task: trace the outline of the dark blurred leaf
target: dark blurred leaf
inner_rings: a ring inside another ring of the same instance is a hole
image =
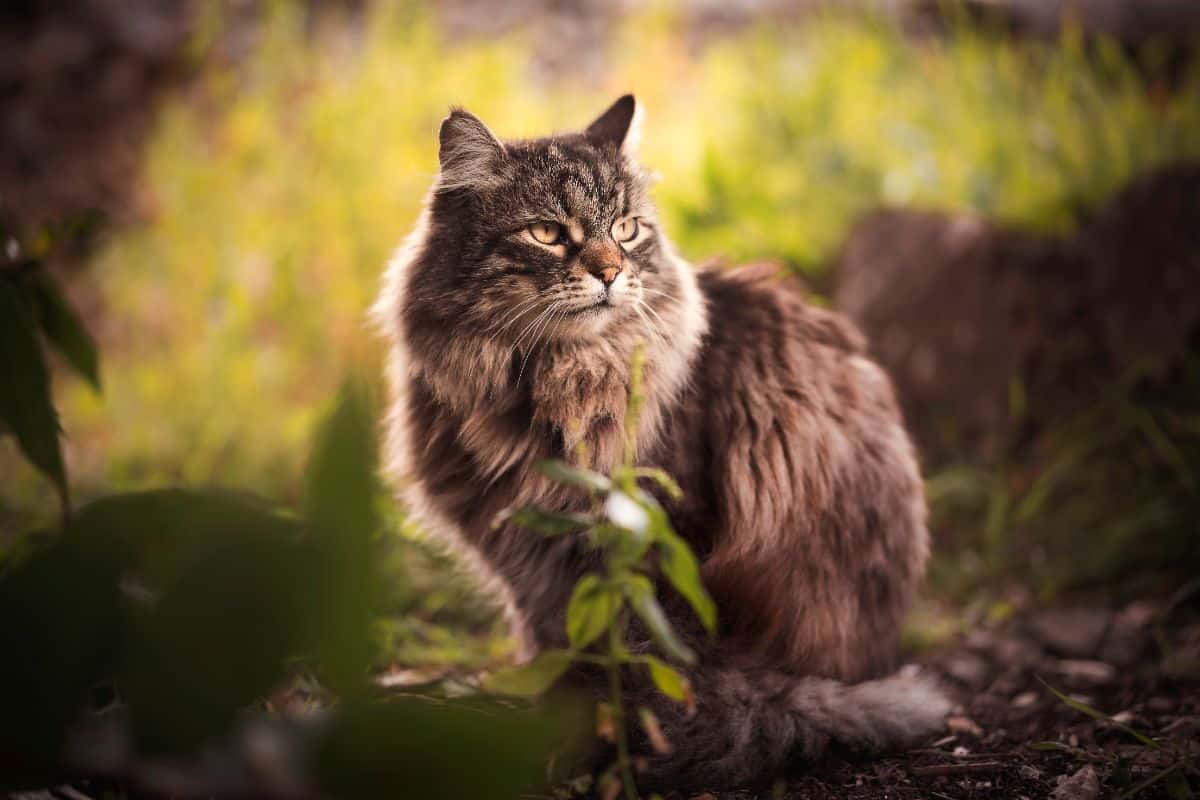
[[[1195,797],[1181,768],[1174,771],[1169,773],[1165,779],[1168,796],[1174,800],[1190,800]]]
[[[318,750],[318,780],[324,794],[336,797],[403,797],[457,800],[472,798],[514,798],[541,788],[545,782],[545,765],[553,747],[561,751],[565,741],[581,729],[581,716],[568,709],[522,711],[494,703],[454,701],[439,702],[411,698],[381,706],[350,706],[336,718]]]
[[[68,498],[66,476],[59,438],[60,427],[51,397],[49,378],[36,336],[34,319],[26,305],[22,292],[11,281],[0,279],[0,372],[4,377],[4,386],[0,393],[0,418],[13,433],[25,457],[55,483],[65,505]]]
[[[541,653],[533,660],[526,664],[497,671],[486,680],[485,686],[488,690],[501,694],[523,697],[532,697],[542,694],[552,686],[571,664],[573,653],[566,650],[548,650]]]
[[[621,597],[617,590],[607,584],[603,583],[598,575],[589,574],[581,578],[575,587],[567,609],[566,626],[570,643],[573,648],[580,649],[585,648],[609,628],[620,608]]]
[[[652,583],[643,576],[632,576],[625,588],[631,604],[638,615],[646,624],[649,631],[656,642],[669,657],[688,664],[695,662],[695,654],[678,637],[661,607],[656,599]]]
[[[553,480],[596,491],[607,491],[613,486],[609,478],[599,473],[584,469],[573,467],[559,460],[543,460],[538,462],[537,468]]]
[[[376,504],[380,495],[376,477],[377,461],[374,419],[365,389],[351,382],[344,385],[337,406],[320,433],[310,462],[306,508],[315,546],[322,566],[317,651],[325,675],[333,687],[343,692],[365,688],[370,656],[370,616],[375,604],[376,574],[371,543],[381,524]]]
[[[99,359],[94,341],[51,278],[40,270],[31,283],[32,295],[38,307],[39,318],[43,334],[63,355],[71,366],[99,392],[100,388]]]
[[[581,532],[594,525],[596,521],[591,515],[572,513],[560,513],[543,511],[534,507],[525,507],[508,515],[502,521],[516,524],[546,535],[554,536]]]
[[[663,573],[680,594],[687,600],[710,633],[716,630],[716,605],[702,584],[698,563],[688,544],[665,525],[658,525],[655,529],[655,537],[658,541],[661,557],[660,567]]]
[[[10,777],[22,771],[48,767],[58,761],[65,725],[76,716],[91,686],[113,674],[121,640],[122,603],[117,583],[129,560],[113,542],[69,532],[38,548],[7,560],[0,576],[0,755],[0,773]]]
[[[302,654],[317,610],[313,587],[320,565],[312,549],[302,540],[300,523],[284,517],[254,498],[225,491],[163,491],[113,497],[82,509],[71,529],[71,535],[109,543],[122,551],[121,592],[129,619],[117,682],[129,710],[139,744],[149,751],[180,752],[226,731],[238,712],[282,679],[285,659]]]

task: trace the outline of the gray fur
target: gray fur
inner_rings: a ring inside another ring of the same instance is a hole
[[[936,730],[948,705],[935,687],[917,678],[879,678],[894,669],[900,621],[924,572],[928,546],[922,481],[887,378],[866,356],[863,338],[843,317],[805,303],[802,292],[767,269],[696,270],[675,255],[658,222],[642,169],[632,160],[630,131],[637,119],[623,98],[586,132],[500,143],[477,118],[456,110],[442,127],[441,173],[417,228],[393,261],[376,313],[393,344],[390,372],[395,401],[389,420],[390,465],[394,478],[414,513],[462,554],[504,603],[524,657],[564,642],[564,611],[576,580],[599,564],[578,539],[550,539],[493,521],[501,510],[527,504],[566,511],[586,508],[586,496],[543,478],[533,465],[541,458],[568,458],[607,472],[620,458],[631,354],[639,342],[646,342],[645,400],[637,437],[640,462],[665,468],[681,482],[686,497],[668,506],[674,525],[696,551],[721,615],[720,636],[710,642],[685,604],[666,587],[661,593],[672,621],[701,656],[688,672],[699,708],[694,717],[653,690],[640,668],[626,676],[631,701],[657,712],[675,753],[649,757],[643,787],[716,788],[767,779],[795,759],[815,758],[830,741],[864,751],[906,745]],[[526,226],[550,220],[570,234],[552,245],[535,242]],[[640,235],[622,246],[614,240],[614,221],[638,217]],[[643,631],[632,629],[635,647],[649,646]],[[602,290],[600,273],[617,276]]]

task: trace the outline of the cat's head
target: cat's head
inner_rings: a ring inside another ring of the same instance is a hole
[[[458,325],[468,325],[476,332],[510,344],[550,338],[602,335],[614,326],[652,325],[653,298],[670,296],[673,281],[667,273],[672,266],[649,196],[646,176],[633,159],[638,111],[633,97],[626,94],[582,131],[528,140],[500,141],[477,116],[456,108],[440,128],[440,171],[430,205],[427,236],[418,275],[413,275],[409,301],[433,303]]]

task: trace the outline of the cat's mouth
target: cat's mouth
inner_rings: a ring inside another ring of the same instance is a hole
[[[578,316],[602,313],[615,307],[610,297],[606,295],[593,301],[589,304],[574,309],[571,313],[574,316]]]

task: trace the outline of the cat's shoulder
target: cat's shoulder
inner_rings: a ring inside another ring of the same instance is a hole
[[[705,265],[697,270],[698,283],[708,308],[710,335],[714,340],[732,340],[731,344],[742,346],[799,339],[815,346],[828,347],[854,354],[866,353],[866,338],[851,321],[841,313],[822,307],[801,280],[781,265],[768,262],[730,268],[717,264]]]

